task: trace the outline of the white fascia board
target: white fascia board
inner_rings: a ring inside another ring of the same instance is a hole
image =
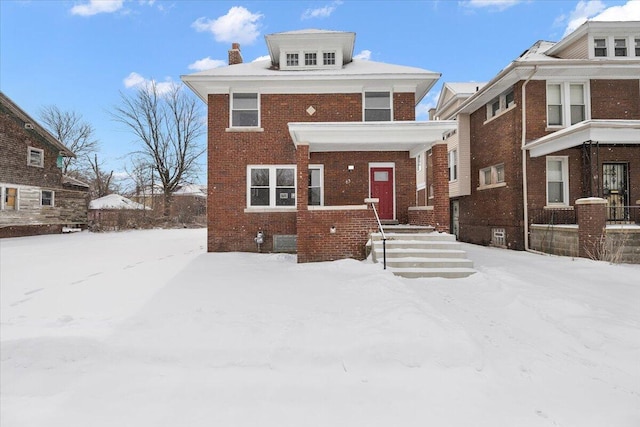
[[[524,149],[529,151],[531,157],[538,157],[550,154],[566,149],[578,146],[585,142],[590,141],[598,142],[602,144],[640,144],[640,120],[588,120],[545,136],[526,144]]]
[[[350,151],[410,151],[442,141],[443,134],[448,131],[457,128],[457,121],[431,121],[425,122],[404,121],[400,122],[335,122],[315,123],[311,122],[289,123],[289,132],[295,145],[309,145],[311,152]]]

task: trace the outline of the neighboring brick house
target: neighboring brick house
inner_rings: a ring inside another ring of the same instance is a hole
[[[184,76],[182,80],[208,105],[208,251],[297,251],[299,262],[329,260],[349,257],[362,258],[369,232],[378,228],[369,198],[378,199],[377,208],[383,221],[408,223],[413,215],[420,222],[420,213],[409,213],[416,205],[415,155],[441,141],[444,132],[455,128],[455,122],[415,122],[415,107],[436,82],[440,74],[421,69],[353,59],[355,34],[350,32],[306,30],[266,35],[270,59],[243,64],[239,45],[234,43],[229,53],[229,66]],[[444,191],[437,196],[446,202],[448,212],[448,192]],[[260,231],[265,235],[262,245],[255,240]],[[446,161],[446,148],[438,153]]]
[[[469,148],[468,156],[459,156],[459,170],[469,170],[468,175],[458,177],[469,190],[452,195],[452,203],[459,204],[459,236],[462,241],[500,246],[520,250],[529,249],[530,224],[541,222],[575,222],[575,200],[588,197],[599,197],[607,200],[607,220],[630,222],[639,219],[637,205],[640,201],[640,22],[597,22],[589,21],[557,43],[541,41],[533,45],[489,82],[466,99],[456,111],[440,114],[443,119],[457,118],[459,125],[457,132],[461,149]]]
[[[0,91],[0,148],[4,154],[0,158],[0,237],[9,237],[39,234],[58,233],[65,227],[85,227],[87,222],[88,185],[63,175],[58,165],[61,157],[74,157],[73,153],[42,127],[4,94]]]

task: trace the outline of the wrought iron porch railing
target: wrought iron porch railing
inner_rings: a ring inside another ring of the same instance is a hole
[[[607,224],[640,224],[640,206],[607,206]]]
[[[577,220],[575,210],[572,208],[562,208],[546,209],[529,209],[529,223],[532,224],[558,225],[563,224],[577,224]]]

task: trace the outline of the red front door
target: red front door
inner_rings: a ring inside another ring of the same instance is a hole
[[[370,175],[371,197],[380,199],[378,208],[380,219],[387,220],[394,220],[394,193],[393,172],[393,168],[389,167],[372,167],[370,170]]]

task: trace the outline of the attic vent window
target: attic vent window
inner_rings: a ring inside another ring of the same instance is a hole
[[[317,65],[317,54],[315,53],[305,53],[305,65],[308,66],[313,66]]]
[[[296,53],[288,53],[287,55],[286,53],[286,58],[287,66],[298,66],[299,63],[298,58],[298,54]]]
[[[323,52],[323,65],[335,65],[336,61],[335,54],[335,52]]]
[[[34,129],[34,125],[31,123],[25,123],[24,126],[25,129],[29,129],[30,130]]]

